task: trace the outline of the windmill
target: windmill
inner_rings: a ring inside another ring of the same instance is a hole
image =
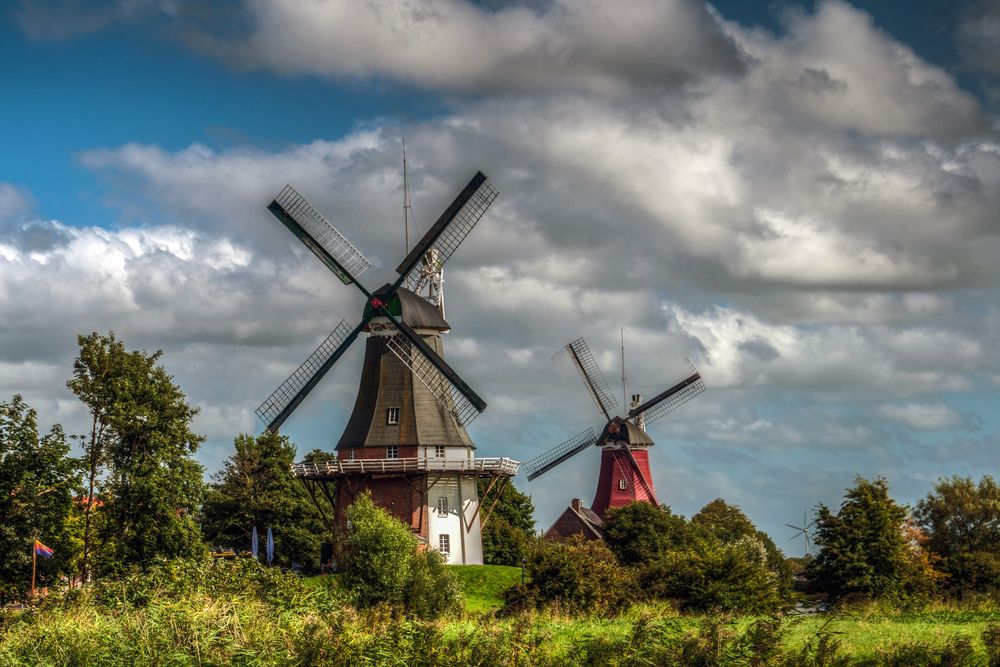
[[[344,284],[353,284],[366,299],[361,318],[352,328],[344,319],[309,357],[255,411],[268,430],[275,433],[363,332],[368,333],[360,385],[354,409],[336,446],[338,456],[330,461],[295,464],[292,471],[304,484],[334,535],[346,525],[345,509],[361,490],[370,491],[373,501],[411,525],[420,537],[441,550],[450,562],[482,563],[480,530],[493,507],[481,518],[475,477],[491,477],[487,492],[500,489],[517,471],[517,463],[508,459],[476,459],[465,426],[487,407],[485,402],[444,360],[441,336],[451,330],[443,315],[442,273],[444,264],[481,219],[499,192],[479,171],[399,264],[395,281],[372,292],[357,280],[373,264],[291,186],[286,186],[267,208]],[[331,517],[320,507],[320,494],[327,499]],[[435,493],[435,512],[431,512],[431,492]]]
[[[602,447],[601,465],[597,490],[590,510],[601,517],[609,506],[621,506],[637,500],[658,504],[649,467],[648,448],[654,444],[644,429],[647,425],[667,415],[705,390],[704,381],[692,365],[690,375],[644,403],[640,394],[633,395],[629,411],[625,416],[612,416],[612,412],[618,405],[605,378],[583,338],[578,338],[564,348],[578,371],[589,394],[607,421],[599,437],[591,427],[523,465],[529,481],[534,480],[575,455],[594,445]]]
[[[811,551],[811,541],[809,529],[813,527],[813,523],[807,519],[807,511],[804,510],[803,515],[802,526],[797,526],[787,523],[784,525],[797,531],[793,536],[789,538],[789,541],[796,539],[801,535],[804,539],[805,551],[806,556],[810,555]]]

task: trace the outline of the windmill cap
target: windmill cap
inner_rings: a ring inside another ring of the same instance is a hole
[[[619,443],[624,443],[643,446],[655,444],[648,434],[638,426],[630,421],[619,416],[615,416],[605,427],[599,442],[599,445]]]
[[[415,329],[429,329],[443,331],[448,331],[451,327],[441,315],[437,307],[422,297],[408,289],[400,287],[387,305],[389,312],[396,317],[400,317],[406,324]],[[382,297],[389,291],[391,285],[385,284],[373,293],[373,297]],[[366,303],[364,317],[368,317],[371,313],[372,304]]]

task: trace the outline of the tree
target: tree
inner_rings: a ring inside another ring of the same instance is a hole
[[[428,619],[435,618],[459,605],[461,596],[459,583],[453,572],[447,569],[441,556],[436,550],[420,547],[410,528],[383,509],[375,506],[368,493],[364,492],[358,496],[347,510],[348,529],[343,546],[343,584],[354,595],[356,603],[363,608],[385,604],[396,611]]]
[[[753,538],[762,545],[767,555],[766,563],[769,569],[777,575],[782,589],[789,590],[792,584],[791,569],[783,553],[766,533],[759,530],[738,506],[729,504],[721,498],[717,498],[704,506],[691,520],[692,527],[703,534],[711,536],[725,544],[733,544],[747,538]]]
[[[645,502],[634,502],[624,506],[611,508],[605,514],[603,532],[605,541],[620,563],[630,566],[645,563],[656,559],[668,550],[677,549],[690,544],[692,535],[688,522],[682,516],[673,514],[668,506],[658,507]]]
[[[143,568],[159,558],[192,556],[202,549],[199,530],[192,516],[203,495],[202,467],[191,458],[204,438],[191,432],[191,421],[198,411],[187,403],[184,394],[158,362],[163,353],[128,352],[112,332],[105,336],[96,333],[79,337],[80,351],[69,386],[89,408],[100,433],[88,440],[88,515],[93,512],[94,486],[100,482],[102,504],[98,529],[102,565],[105,570],[119,570],[134,564]],[[101,479],[98,470],[103,466],[108,473]]]
[[[484,561],[488,564],[518,566],[526,556],[535,537],[534,508],[531,497],[519,491],[511,484],[505,484],[489,519],[482,531]],[[479,482],[479,494],[482,499],[488,483],[482,478]]]
[[[821,503],[816,511],[814,541],[819,551],[808,567],[807,574],[816,589],[837,598],[851,594],[869,597],[903,594],[912,567],[908,548],[901,529],[907,516],[907,508],[899,505],[889,496],[888,484],[883,477],[870,481],[858,476],[853,487],[846,491],[845,498],[837,514]]]
[[[74,362],[72,379],[66,384],[89,409],[92,422],[90,436],[82,436],[87,483],[87,492],[83,500],[84,523],[81,568],[81,577],[85,582],[89,577],[89,561],[92,540],[93,508],[99,504],[94,492],[104,467],[106,446],[114,434],[109,425],[116,407],[116,388],[119,384],[118,379],[124,375],[123,363],[127,357],[124,345],[116,339],[113,331],[105,338],[95,332],[87,336],[78,336],[80,352]]]
[[[256,437],[245,434],[237,436],[234,441],[234,452],[226,461],[222,470],[216,474],[202,508],[202,527],[206,541],[212,544],[244,548],[250,545],[253,526],[262,531],[271,526],[274,536],[276,564],[287,566],[297,562],[310,571],[319,567],[320,544],[326,535],[321,517],[305,489],[292,475],[291,466],[295,459],[296,449],[287,437],[266,431]]]
[[[957,593],[1000,590],[1000,488],[991,476],[986,475],[977,483],[970,478],[953,477],[949,479],[940,479],[932,492],[918,503],[914,515],[927,534],[926,547],[941,560],[941,566],[949,576],[949,587]]]
[[[71,573],[78,547],[70,518],[74,511],[74,496],[80,489],[79,460],[68,457],[69,447],[61,427],[56,424],[46,436],[38,437],[36,412],[28,407],[18,394],[8,403],[0,403],[0,599],[8,600],[22,596],[30,584],[33,542],[36,537],[55,550],[52,559],[39,559],[38,568],[43,580],[51,581],[54,577]]]

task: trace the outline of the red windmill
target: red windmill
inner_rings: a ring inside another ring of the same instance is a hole
[[[704,391],[705,386],[700,374],[691,366],[691,375],[644,403],[638,394],[632,396],[632,407],[626,416],[611,416],[611,411],[618,406],[606,380],[582,337],[568,344],[565,348],[581,376],[585,386],[607,421],[600,436],[596,436],[592,427],[523,465],[531,481],[587,448],[596,444],[602,448],[601,465],[597,488],[591,509],[598,517],[602,517],[607,508],[621,506],[638,500],[658,504],[650,471],[648,449],[654,443],[645,430],[646,425],[666,415]]]

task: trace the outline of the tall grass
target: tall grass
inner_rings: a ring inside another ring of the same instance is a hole
[[[892,610],[870,607],[843,614],[791,619],[779,617],[683,616],[666,605],[636,607],[612,617],[579,618],[534,612],[501,619],[487,613],[431,623],[402,618],[385,606],[357,612],[343,594],[328,582],[309,582],[252,565],[167,564],[152,571],[45,602],[40,608],[22,612],[0,612],[0,665],[401,665],[547,666],[552,665],[668,665],[732,667],[783,667],[985,665],[1000,667],[1000,616],[995,608],[929,608],[893,614]]]

